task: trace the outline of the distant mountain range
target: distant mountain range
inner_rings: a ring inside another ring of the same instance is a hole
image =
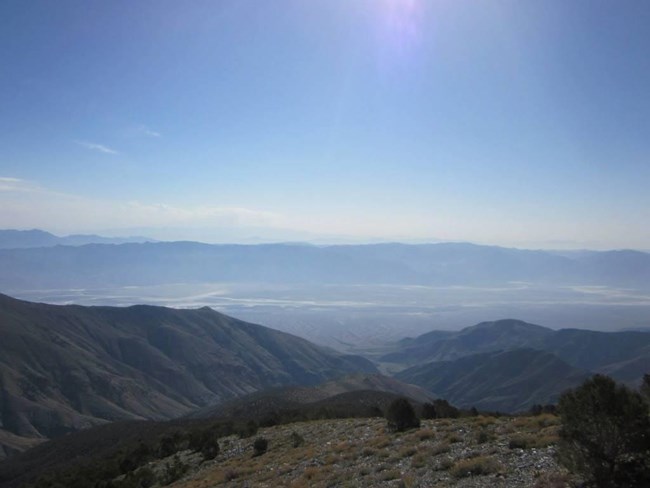
[[[578,385],[587,377],[596,373],[602,373],[636,387],[644,375],[650,372],[650,332],[601,332],[573,329],[554,330],[512,319],[481,323],[457,332],[435,331],[416,338],[401,340],[394,350],[379,359],[384,362],[412,366],[394,375],[400,380],[421,386],[433,394],[447,399],[461,407],[475,406],[479,409],[513,411],[526,410],[535,403],[554,403],[564,389]]]
[[[15,249],[0,249],[0,287],[14,290],[39,288],[94,287],[212,282],[343,284],[381,284],[459,286],[487,286],[518,282],[528,282],[540,285],[589,285],[650,289],[650,254],[637,251],[616,251],[577,253],[562,255],[553,252],[524,250],[459,243],[411,245],[397,244],[318,246],[293,244],[231,245],[213,245],[190,242],[149,242],[114,245],[95,244]]]
[[[121,238],[113,238],[94,235],[85,235],[81,234],[62,236],[57,236],[48,232],[36,229],[30,230],[4,230],[0,229],[0,249],[29,248],[48,247],[60,245],[71,246],[79,246],[93,243],[100,244],[117,244],[147,242],[156,242],[152,239],[137,236]]]
[[[186,414],[196,409],[260,390],[287,385],[314,385],[345,374],[377,371],[370,361],[357,356],[343,355],[294,336],[261,326],[240,321],[206,308],[195,310],[180,310],[148,306],[122,308],[104,307],[58,306],[25,302],[0,294],[0,455],[27,448],[35,439],[54,437],[67,432],[106,422],[127,419],[168,419]]]

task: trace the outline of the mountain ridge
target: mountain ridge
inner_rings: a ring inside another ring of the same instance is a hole
[[[475,354],[527,348],[550,353],[574,367],[595,372],[608,372],[616,379],[633,384],[639,382],[643,375],[650,370],[650,333],[637,331],[602,332],[580,329],[564,329],[556,330],[514,319],[503,319],[498,321],[485,322],[450,333],[445,331],[439,334],[433,331],[407,341],[399,341],[392,351],[379,358],[381,362],[395,363],[411,366],[436,361],[454,360]]]
[[[119,237],[106,237],[93,234],[73,234],[62,236],[58,236],[49,232],[38,229],[25,230],[5,229],[0,229],[0,249],[22,249],[27,248],[50,247],[59,245],[70,246],[80,246],[93,243],[100,244],[117,244],[147,242],[154,242],[156,240],[141,236]]]
[[[578,285],[626,286],[648,289],[650,271],[650,254],[638,251],[607,251],[565,256],[546,251],[523,250],[471,244],[449,243],[411,245],[403,244],[379,244],[322,246],[279,244],[206,244],[194,242],[147,242],[109,245],[95,244],[15,249],[0,249],[0,286],[10,289],[32,289],[36,287],[70,287],[210,282],[369,284],[456,285],[501,285],[517,281],[569,286]]]
[[[555,403],[562,392],[581,383],[590,376],[591,372],[573,367],[550,353],[526,348],[501,351],[465,356],[454,360],[433,362],[416,366],[397,373],[395,377],[408,383],[416,384],[462,408],[476,407],[481,410],[515,412],[526,411],[536,404]]]

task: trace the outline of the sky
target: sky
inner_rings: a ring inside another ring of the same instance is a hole
[[[0,4],[0,228],[39,228],[59,234],[145,235],[160,239],[246,242],[300,240],[315,242],[462,241],[532,248],[650,248],[650,2],[626,0],[492,0],[353,0],[71,1],[3,0]]]

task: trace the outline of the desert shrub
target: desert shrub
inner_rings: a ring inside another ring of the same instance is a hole
[[[468,411],[464,412],[464,416],[472,417],[476,417],[479,416],[479,412],[475,407],[471,407]]]
[[[451,448],[450,443],[446,441],[443,441],[433,446],[430,451],[433,456],[436,456],[443,453],[449,452]]]
[[[535,404],[530,408],[529,413],[529,414],[534,416],[541,415],[541,414],[543,411],[543,406],[540,404]]]
[[[433,419],[437,418],[437,415],[435,407],[433,403],[429,402],[423,404],[422,409],[422,418],[425,419]]]
[[[642,396],[646,401],[646,402],[650,403],[650,374],[645,374],[640,388],[640,393]]]
[[[517,448],[522,449],[541,448],[546,447],[557,442],[558,438],[554,430],[547,430],[545,431],[541,431],[534,434],[520,433],[512,436],[509,442],[509,449],[515,449]]]
[[[519,434],[512,437],[509,441],[509,449],[527,449],[532,447],[534,439],[533,436],[526,434]]]
[[[189,448],[197,452],[200,452],[206,460],[214,459],[219,454],[219,442],[218,444],[219,432],[215,429],[208,429],[200,431],[194,432],[190,435]]]
[[[154,485],[158,481],[153,471],[149,467],[145,466],[139,469],[133,474],[133,478],[138,488],[148,488]]]
[[[417,450],[414,446],[405,446],[399,450],[397,457],[399,458],[403,458],[410,457],[416,454]]]
[[[242,439],[246,438],[251,437],[257,433],[258,429],[258,424],[254,420],[250,420],[243,424],[242,424],[237,427],[237,432],[238,436]],[[277,425],[273,423],[265,426]],[[271,417],[263,420],[269,420]]]
[[[418,439],[421,441],[429,440],[435,438],[435,433],[433,430],[429,429],[421,429],[417,434]]]
[[[268,440],[262,437],[257,437],[259,438],[256,438],[253,444],[254,456],[260,456],[267,452],[268,446]]]
[[[420,428],[420,421],[417,417],[413,408],[409,401],[405,398],[398,398],[390,404],[387,410],[386,417],[389,429],[397,431],[404,431],[413,428]]]
[[[494,440],[494,435],[489,432],[485,429],[481,429],[476,435],[476,440],[477,444],[483,444],[489,441]]]
[[[433,403],[436,413],[436,418],[458,418],[460,415],[460,411],[455,407],[450,404],[447,400],[441,399],[436,399]]]
[[[498,473],[502,468],[500,464],[495,458],[485,456],[473,457],[475,458],[461,460],[457,462],[452,466],[450,471],[451,475],[457,478]]]
[[[563,395],[559,403],[559,411],[562,423],[560,434],[561,439],[559,452],[561,461],[570,469],[582,475],[588,485],[600,487],[617,487],[650,486],[650,419],[648,415],[648,406],[639,394],[605,376],[597,375],[585,382],[582,386]]]
[[[544,405],[538,404],[534,404],[530,409],[528,413],[533,416],[537,416],[543,414],[543,413],[548,414],[555,414],[557,409],[556,405],[548,404]]]
[[[171,463],[169,462],[166,463],[164,472],[161,480],[161,484],[164,485],[170,484],[179,479],[188,471],[189,467],[188,465],[182,462],[178,456],[174,456]]]
[[[571,483],[571,479],[569,475],[564,473],[542,473],[539,478],[536,482],[533,488],[566,488],[573,485]]]
[[[172,434],[163,436],[160,440],[158,446],[157,453],[159,458],[167,457],[177,452],[181,449],[180,443],[182,440],[180,433],[174,433]]]
[[[305,441],[303,437],[299,434],[297,432],[293,431],[290,437],[292,446],[295,448],[299,447],[303,445]]]
[[[444,440],[450,444],[462,442],[462,438],[455,432],[450,432],[445,435]]]

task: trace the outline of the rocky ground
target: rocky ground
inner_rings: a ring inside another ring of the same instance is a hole
[[[457,419],[425,420],[420,429],[399,433],[388,432],[385,419],[351,419],[304,422],[261,429],[255,437],[243,439],[233,436],[221,439],[219,455],[213,460],[203,461],[200,454],[187,452],[178,454],[176,459],[166,460],[153,469],[175,464],[187,470],[182,477],[171,485],[178,488],[205,488],[217,486],[242,487],[355,487],[359,486],[412,487],[556,487],[571,486],[576,481],[555,461],[558,421],[554,416],[542,415],[535,417],[508,418],[480,417]],[[263,454],[254,456],[253,443],[258,436],[268,440],[268,450]]]

